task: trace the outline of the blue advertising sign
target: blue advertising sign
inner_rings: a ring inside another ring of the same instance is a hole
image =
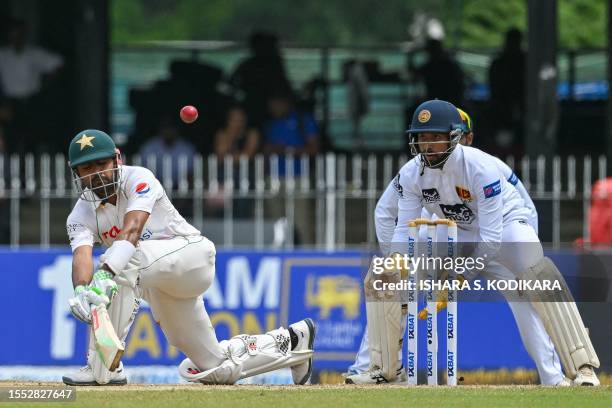
[[[315,369],[343,371],[351,364],[359,347],[366,322],[362,278],[362,255],[356,251],[321,252],[317,251],[222,251],[217,252],[216,277],[205,296],[205,305],[220,340],[243,333],[262,333],[307,317],[316,320],[318,330],[315,345]],[[64,250],[17,250],[0,249],[0,263],[3,267],[3,294],[0,298],[0,366],[45,366],[82,365],[85,361],[88,337],[87,327],[73,318],[69,312],[67,300],[73,293],[71,281],[71,254]],[[459,303],[458,324],[459,369],[492,368],[534,368],[522,344],[511,312],[504,302],[486,303]],[[169,345],[145,304],[136,318],[126,342],[124,362],[127,366],[148,365],[177,365],[184,358],[180,352]],[[419,366],[425,362],[425,339],[423,335],[420,351]],[[443,326],[439,324],[440,349],[445,349]],[[438,358],[441,369],[445,363],[443,358]],[[576,264],[564,261],[565,267]],[[424,325],[418,332],[425,333]]]

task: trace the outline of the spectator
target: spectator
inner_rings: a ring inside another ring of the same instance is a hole
[[[590,302],[607,302],[610,285],[610,279],[612,275],[609,251],[612,241],[612,178],[608,177],[598,180],[593,184],[591,194],[592,200],[588,218],[589,236],[588,240],[582,237],[575,240],[574,245],[582,250],[577,258],[579,270],[579,283],[577,293],[577,299],[586,299]]]
[[[303,112],[296,109],[294,97],[290,90],[281,88],[274,91],[268,100],[268,107],[271,120],[265,125],[265,139],[264,152],[269,153],[283,154],[290,153],[298,155],[304,154],[313,155],[319,152],[319,140],[318,129],[315,121],[311,114],[307,112]]]
[[[193,157],[196,153],[194,146],[188,141],[180,137],[176,122],[168,116],[163,116],[160,122],[157,135],[145,143],[141,148],[139,152],[146,164],[150,157],[154,157],[156,162],[155,171],[157,177],[164,181],[163,167],[164,157],[171,157],[171,173],[173,184],[175,188],[179,180],[179,162],[181,157],[187,157],[187,172],[190,176],[193,166]]]
[[[248,126],[247,116],[241,106],[234,106],[227,111],[224,127],[218,130],[215,135],[214,150],[219,160],[218,165],[218,173],[219,189],[216,195],[210,197],[207,201],[207,207],[212,216],[222,217],[227,200],[225,180],[226,179],[224,158],[232,157],[234,161],[233,184],[237,187],[241,181],[239,171],[239,161],[240,156],[251,158],[258,152],[260,141],[260,134],[258,130]],[[253,200],[248,198],[234,198],[233,215],[238,218],[252,218],[254,209]],[[255,180],[251,171],[248,183],[253,186]]]
[[[428,39],[426,43],[425,50],[427,57],[427,61],[421,66],[417,68],[413,64],[411,58],[409,61],[409,69],[411,73],[415,78],[423,80],[426,88],[426,100],[439,99],[448,101],[458,106],[464,106],[463,100],[464,94],[464,75],[459,65],[449,54],[443,47],[442,41],[435,39]]]
[[[290,84],[286,74],[284,64],[278,48],[278,40],[273,34],[262,32],[254,32],[249,39],[250,56],[239,64],[235,71],[231,75],[229,81],[236,89],[244,93],[243,103],[248,116],[254,125],[259,126],[263,125],[268,117],[264,103],[270,96],[270,90],[277,86],[290,88]]]
[[[260,139],[260,135],[257,129],[248,127],[247,118],[243,109],[237,105],[228,110],[224,127],[217,131],[215,137],[215,153],[220,160],[229,155],[233,156],[235,160],[244,155],[250,158],[256,154],[259,148]]]
[[[589,214],[589,240],[587,242],[593,245],[609,246],[612,242],[612,178],[609,177],[595,182],[592,187],[592,199]],[[585,244],[585,237],[577,238],[574,243],[579,247]]]
[[[16,100],[24,100],[33,96],[41,90],[45,76],[56,74],[63,65],[63,60],[61,56],[38,47],[27,45],[27,26],[25,22],[20,20],[14,20],[10,25],[8,47],[0,48],[0,80],[4,96]]]
[[[492,131],[497,145],[502,148],[521,144],[520,136],[523,134],[525,105],[525,89],[526,55],[522,48],[522,33],[515,27],[506,32],[505,42],[502,52],[492,60],[489,70],[490,102],[490,110],[489,117],[491,121]],[[511,154],[518,152],[507,151],[499,153]]]
[[[319,152],[319,138],[317,125],[311,114],[297,109],[294,97],[290,89],[280,88],[273,91],[268,102],[268,107],[271,118],[265,127],[265,139],[264,152],[280,154],[279,163],[279,175],[283,177],[286,173],[286,168],[284,154],[292,153],[298,155],[304,154],[313,155]],[[295,222],[296,228],[293,240],[295,244],[314,243],[314,227],[311,221],[314,217],[313,210],[314,206],[311,199],[296,199],[295,204]],[[285,225],[286,220],[284,218],[286,209],[285,204],[282,200],[270,200],[270,203],[266,206],[267,216],[274,219],[280,225]],[[300,160],[294,160],[293,174],[297,176],[301,174]]]
[[[361,127],[362,120],[367,114],[369,110],[369,96],[368,79],[363,63],[352,58],[344,64],[344,79],[347,85],[347,106],[349,115],[353,129],[353,138],[357,146],[363,148],[364,144],[364,140],[362,136]]]
[[[22,152],[35,146],[34,139],[36,131],[31,120],[31,112],[36,110],[34,98],[39,95],[43,89],[43,85],[51,76],[56,76],[63,64],[62,57],[39,47],[28,45],[27,40],[28,31],[26,23],[21,20],[12,20],[8,32],[8,46],[0,48],[0,85],[3,96],[7,99],[10,107],[13,112],[13,120],[10,127],[10,132],[12,136],[9,140],[8,150]]]

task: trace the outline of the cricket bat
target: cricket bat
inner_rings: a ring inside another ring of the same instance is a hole
[[[124,346],[118,337],[111,323],[106,306],[103,304],[92,308],[92,324],[95,347],[102,361],[109,371],[114,371],[119,365],[122,356],[124,352]]]

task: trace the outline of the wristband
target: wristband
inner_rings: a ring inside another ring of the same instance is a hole
[[[99,279],[97,280],[109,279],[113,279],[113,273],[109,272],[110,271],[102,270],[100,269],[94,273],[93,278],[94,280]]]
[[[126,240],[120,240],[114,242],[106,251],[103,256],[105,260],[104,262],[112,271],[115,275],[119,275],[125,268],[136,251],[136,247],[130,242]]]

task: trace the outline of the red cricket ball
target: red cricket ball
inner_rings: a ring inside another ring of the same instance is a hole
[[[194,106],[188,105],[183,107],[180,111],[180,117],[183,122],[188,123],[192,123],[196,121],[198,117],[198,111]]]

